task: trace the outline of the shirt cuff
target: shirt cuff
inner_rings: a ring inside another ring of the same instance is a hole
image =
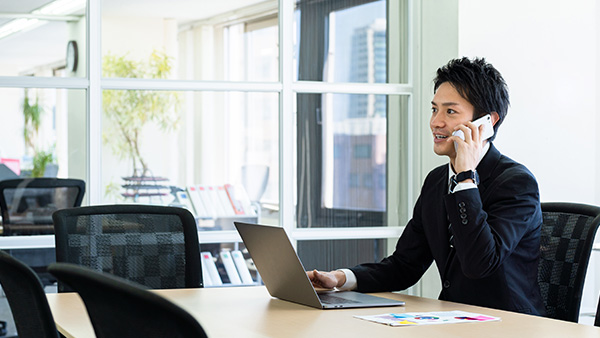
[[[453,193],[463,190],[477,188],[477,186],[475,183],[469,182],[462,182],[464,183],[459,183],[457,184],[452,192]]]
[[[347,269],[340,269],[338,270],[344,273],[346,278],[346,282],[340,287],[337,289],[344,291],[352,290],[356,289],[357,285],[357,280],[355,275],[351,270]]]

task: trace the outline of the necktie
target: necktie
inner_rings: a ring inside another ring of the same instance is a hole
[[[448,227],[449,237],[449,241],[450,247],[454,247],[454,243],[453,238],[454,237],[452,229],[452,225],[449,220],[447,214],[447,219],[449,224]],[[449,193],[452,193],[454,189],[456,186],[456,180],[452,179],[450,179],[449,186]]]

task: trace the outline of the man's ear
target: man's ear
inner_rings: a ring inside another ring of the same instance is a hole
[[[495,125],[499,120],[499,114],[496,112],[492,112],[490,113],[492,121],[492,125],[494,125],[495,127]]]

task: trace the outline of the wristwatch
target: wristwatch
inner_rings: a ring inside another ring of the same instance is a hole
[[[479,176],[476,170],[468,170],[458,173],[459,174],[452,176],[452,180],[454,184],[455,185],[467,179],[472,179],[475,184],[475,185],[479,185]]]

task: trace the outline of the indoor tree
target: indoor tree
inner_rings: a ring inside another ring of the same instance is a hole
[[[114,154],[120,158],[130,160],[133,165],[133,177],[145,177],[150,175],[148,164],[144,157],[140,147],[142,139],[142,130],[149,122],[155,122],[164,132],[176,129],[179,123],[179,116],[178,112],[179,100],[178,93],[167,91],[133,90],[103,90],[103,104],[104,116],[111,122],[112,128],[105,128],[103,134],[103,142],[110,146]],[[147,62],[134,61],[126,55],[119,56],[108,53],[103,59],[103,76],[114,78],[139,78],[166,79],[172,70],[171,58],[163,52],[153,51]]]

